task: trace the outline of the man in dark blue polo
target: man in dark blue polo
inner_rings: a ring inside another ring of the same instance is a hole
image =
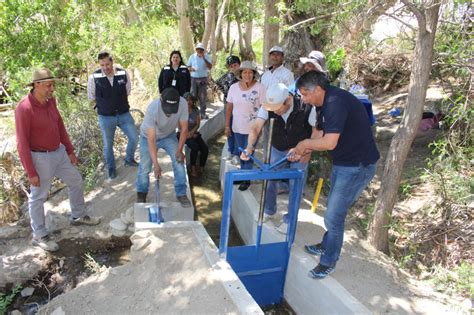
[[[117,126],[122,130],[128,139],[125,160],[125,166],[130,166],[135,167],[139,164],[134,160],[134,155],[137,147],[138,139],[138,132],[133,119],[129,111],[128,95],[130,94],[131,86],[130,78],[127,72],[123,69],[114,67],[112,56],[107,52],[101,52],[98,56],[98,60],[100,67],[90,77],[88,83],[88,97],[91,102],[94,103],[98,113],[100,127],[102,132],[104,157],[107,165],[109,180],[116,178],[116,171],[115,160],[113,151],[114,137]]]
[[[298,80],[296,86],[302,96],[302,102],[321,108],[318,118],[318,125],[322,128],[317,134],[313,134],[312,138],[301,141],[291,151],[292,156],[289,160],[296,161],[314,151],[329,151],[332,157],[333,163],[330,181],[331,186],[324,218],[326,229],[322,242],[314,245],[306,245],[305,249],[309,254],[321,256],[319,264],[309,272],[311,278],[322,279],[334,270],[342,248],[343,243],[345,218],[350,207],[356,200],[374,176],[376,171],[376,163],[380,156],[371,129],[368,114],[363,104],[353,95],[347,91],[329,85],[326,75],[320,72],[311,71],[302,75]]]

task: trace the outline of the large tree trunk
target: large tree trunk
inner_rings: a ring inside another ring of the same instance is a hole
[[[208,5],[208,6],[205,10],[205,25],[204,32],[202,40],[204,47],[209,48],[208,45],[212,33],[213,35],[215,31],[216,20],[216,16],[217,0],[209,0]]]
[[[223,1],[220,8],[218,18],[217,18],[214,40],[210,42],[212,57],[212,62],[215,63],[216,54],[217,50],[217,43],[219,39],[219,37],[222,38],[222,26],[224,19],[225,11],[229,3],[229,0],[223,0]]]
[[[247,61],[248,60],[253,61],[255,60],[255,54],[252,47],[252,38],[253,22],[254,21],[250,20],[246,22],[245,23],[245,31],[243,35],[244,38],[245,50],[244,54],[241,56],[245,56]]]
[[[187,13],[189,9],[187,0],[176,0],[176,6],[177,14],[179,18],[178,22],[178,26],[180,37],[180,41],[183,52],[184,50],[184,55],[188,57],[192,54],[194,50],[194,46],[192,37],[192,33],[189,19]]]
[[[262,54],[263,58],[262,62],[264,66],[268,66],[268,51],[275,45],[279,44],[279,25],[277,17],[278,17],[278,13],[276,3],[279,1],[275,0],[265,0],[265,6],[264,13],[265,11],[264,24],[264,41],[263,50]]]
[[[377,249],[387,253],[389,249],[388,234],[388,226],[390,222],[393,207],[395,203],[404,164],[415,136],[422,116],[431,69],[433,52],[433,48],[440,6],[439,2],[430,2],[420,9],[406,0],[401,0],[416,16],[418,23],[418,32],[413,60],[406,108],[401,123],[392,140],[386,160],[382,178],[381,187],[375,205],[374,214],[370,224],[368,238],[370,243]]]

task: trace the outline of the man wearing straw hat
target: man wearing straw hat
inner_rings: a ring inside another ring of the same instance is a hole
[[[257,113],[257,119],[255,120],[248,137],[248,144],[245,151],[241,155],[241,160],[249,160],[249,155],[253,153],[255,144],[259,135],[268,119],[275,118],[272,136],[271,158],[270,163],[274,163],[287,155],[289,149],[294,147],[301,141],[311,137],[316,122],[310,118],[310,111],[305,111],[294,106],[294,98],[289,92],[287,87],[282,83],[277,83],[270,86],[266,92],[265,100]],[[266,193],[264,211],[264,222],[275,217],[277,210],[277,181],[268,181]],[[289,163],[289,167],[294,169],[307,170],[309,155],[296,162]],[[287,215],[285,214],[282,219],[281,224],[276,228],[278,232],[286,234],[288,225]],[[290,181],[290,194],[292,191],[293,181]]]
[[[34,71],[31,84],[32,88],[29,94],[20,101],[15,111],[15,119],[17,146],[21,162],[28,176],[30,184],[30,192],[28,196],[28,206],[33,234],[32,244],[48,251],[54,251],[58,250],[58,244],[50,239],[45,224],[44,203],[47,199],[50,186],[54,177],[58,177],[68,186],[70,205],[72,214],[71,225],[98,225],[101,219],[87,215],[84,199],[82,178],[75,166],[77,162],[73,147],[56,104],[56,100],[53,95],[55,89],[54,84],[54,76],[47,68]]]

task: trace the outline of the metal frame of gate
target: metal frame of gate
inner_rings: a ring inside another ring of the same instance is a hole
[[[302,191],[304,172],[296,169],[274,169],[287,161],[286,157],[272,164],[265,164],[255,158],[251,157],[260,169],[230,171],[225,174],[224,193],[219,250],[219,254],[227,260],[252,296],[260,306],[264,306],[280,303],[283,297],[286,274],[292,245],[294,241],[299,207]],[[261,244],[263,209],[261,204],[256,233],[256,244],[250,245],[229,247],[228,244],[233,188],[234,181],[257,180],[263,180],[265,190],[267,180],[280,180],[282,179],[295,180],[294,189],[290,192],[289,199],[288,217],[289,221],[286,237],[284,242],[269,243]]]

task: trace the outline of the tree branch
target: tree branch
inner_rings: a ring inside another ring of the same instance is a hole
[[[399,18],[395,15],[386,13],[382,14],[393,19],[399,22],[409,28],[413,31],[414,31],[418,30],[413,26],[407,23]]]
[[[287,30],[291,30],[292,29],[300,26],[303,24],[305,24],[314,21],[318,19],[320,19],[324,18],[329,17],[335,14],[336,13],[327,13],[329,14],[322,15],[315,17],[310,18],[299,22],[295,24],[288,27]]]
[[[418,22],[418,26],[419,32],[423,32],[423,33],[427,31],[426,26],[426,17],[423,11],[422,11],[413,3],[407,0],[401,0],[402,3],[406,5],[409,9],[416,17]]]

